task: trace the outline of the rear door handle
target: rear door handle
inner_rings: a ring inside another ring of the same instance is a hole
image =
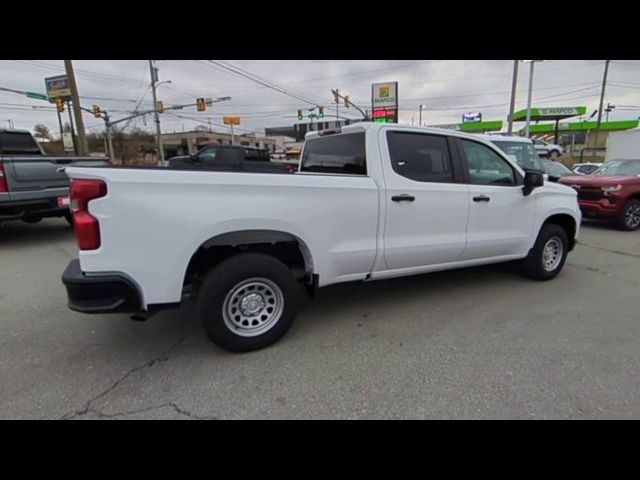
[[[399,195],[393,196],[391,197],[392,201],[397,202],[413,202],[415,199],[415,197],[411,195],[407,194],[401,194],[403,195]]]
[[[490,201],[490,197],[485,195],[481,195],[479,196],[473,197],[473,201],[476,202],[488,202]]]

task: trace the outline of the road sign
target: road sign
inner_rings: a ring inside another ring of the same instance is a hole
[[[226,125],[240,125],[240,117],[238,116],[224,116],[223,119],[223,123]]]
[[[26,97],[35,99],[44,100],[48,100],[48,99],[47,95],[33,92],[25,92]]]
[[[72,101],[69,81],[67,75],[62,75],[58,76],[45,78],[45,84],[48,98],[50,103],[55,103],[56,99],[60,98],[63,102]]]
[[[398,82],[387,82],[383,83],[372,84],[372,117],[374,118],[374,122],[391,123],[398,123]]]

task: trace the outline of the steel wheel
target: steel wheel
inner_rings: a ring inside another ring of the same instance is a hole
[[[557,268],[561,261],[563,256],[563,244],[560,238],[554,236],[549,239],[545,244],[543,251],[543,266],[546,272],[551,272]]]
[[[253,337],[267,332],[275,325],[282,314],[284,307],[284,296],[279,286],[269,279],[263,278],[250,278],[235,285],[226,296],[222,308],[224,323],[235,334],[244,337]]]

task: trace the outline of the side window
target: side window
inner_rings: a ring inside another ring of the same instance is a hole
[[[196,155],[199,161],[204,163],[211,164],[215,162],[217,156],[221,149],[213,148],[208,148],[201,151]]]
[[[453,174],[450,154],[445,136],[409,132],[393,131],[387,131],[387,138],[392,167],[396,173],[412,180],[423,182],[438,182],[442,183],[453,182]]]
[[[359,175],[366,175],[366,158],[365,133],[349,133],[345,134],[321,136],[305,141],[301,161],[301,171]]]
[[[515,173],[512,167],[494,151],[485,145],[469,140],[461,140],[462,149],[467,162],[467,166],[470,179],[472,184],[491,185],[517,185]]]

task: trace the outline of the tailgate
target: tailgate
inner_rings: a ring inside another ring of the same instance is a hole
[[[68,179],[62,168],[70,166],[107,166],[107,159],[103,157],[73,157],[35,156],[23,157],[15,156],[4,159],[5,170],[9,191],[16,192],[29,190],[30,191],[64,187],[68,186]]]

